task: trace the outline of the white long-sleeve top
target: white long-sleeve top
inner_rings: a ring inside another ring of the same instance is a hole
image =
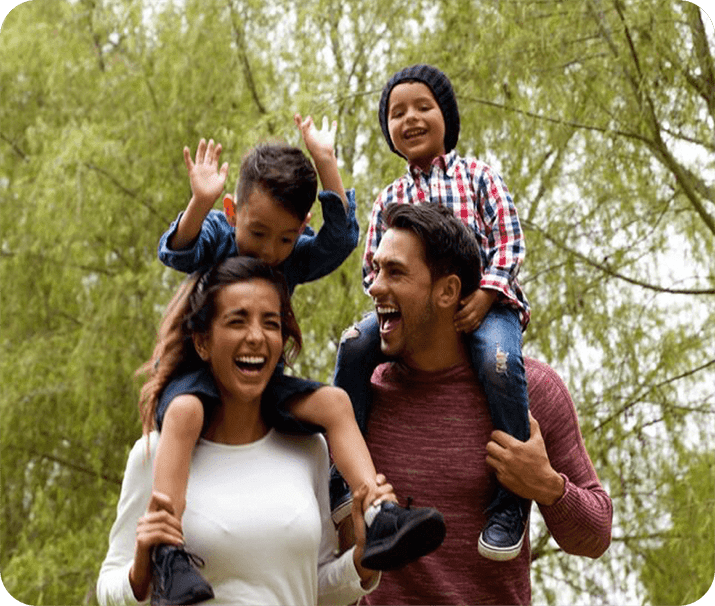
[[[353,603],[376,586],[363,590],[353,562],[352,549],[336,558],[337,536],[330,515],[328,488],[328,448],[322,435],[290,436],[271,430],[264,437],[250,444],[235,446],[201,440],[195,450],[191,465],[182,525],[187,550],[200,556],[206,563],[201,571],[213,588],[216,597],[205,604],[302,605]],[[137,604],[128,579],[133,560],[137,523],[146,510],[151,495],[153,460],[159,435],[154,431],[149,437],[150,445],[148,457],[145,438],[138,440],[130,452],[117,508],[117,517],[110,532],[108,553],[102,565],[97,585],[97,596],[101,605]]]

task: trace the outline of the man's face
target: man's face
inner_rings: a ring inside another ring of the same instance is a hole
[[[272,266],[276,266],[283,262],[290,255],[303,227],[303,222],[289,212],[259,187],[254,187],[247,200],[236,210],[235,227],[235,238],[239,254],[258,258]]]
[[[424,258],[423,246],[419,238],[411,231],[399,229],[389,229],[384,235],[373,259],[376,275],[375,280],[369,290],[375,305],[380,327],[381,350],[388,356],[401,358],[408,366],[415,356],[429,347],[433,339],[435,309],[433,299],[433,284],[430,272]]]

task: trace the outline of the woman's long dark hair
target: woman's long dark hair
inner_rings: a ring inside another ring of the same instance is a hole
[[[155,412],[160,394],[173,377],[195,369],[204,364],[194,348],[193,334],[207,334],[215,315],[217,294],[223,287],[239,282],[262,279],[272,284],[279,295],[281,307],[281,325],[284,347],[283,361],[292,361],[302,348],[302,335],[291,305],[288,287],[283,275],[259,259],[248,257],[231,257],[203,273],[192,274],[181,286],[168,305],[160,327],[155,348],[151,358],[137,370],[137,374],[148,377],[140,392],[139,406],[143,432],[147,435],[155,426]]]

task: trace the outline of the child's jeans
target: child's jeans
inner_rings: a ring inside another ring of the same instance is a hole
[[[469,352],[477,377],[485,392],[492,422],[494,428],[505,432],[521,441],[528,441],[530,434],[527,385],[521,348],[522,334],[518,312],[512,308],[497,304],[491,308],[476,331],[466,336]],[[497,491],[488,508],[489,512],[508,499],[513,499],[515,495],[497,483]]]
[[[521,349],[522,333],[518,312],[510,307],[496,303],[488,312],[478,329],[464,338],[477,377],[485,392],[494,428],[505,432],[522,441],[529,439],[528,396],[524,365]],[[380,351],[379,327],[376,314],[372,313],[345,332],[339,347],[333,384],[344,389],[350,396],[360,430],[365,434],[372,401],[370,382],[375,367],[389,359]],[[510,493],[500,486],[490,509]]]
[[[374,312],[367,315],[358,323],[345,331],[341,340],[338,350],[333,384],[345,390],[350,397],[354,409],[356,420],[361,431],[365,436],[367,429],[367,424],[372,400],[370,383],[372,375],[376,367],[389,359],[381,352],[380,343],[378,316]]]

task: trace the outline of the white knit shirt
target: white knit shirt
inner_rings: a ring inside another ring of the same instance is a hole
[[[187,503],[182,522],[187,550],[200,556],[206,562],[201,571],[214,589],[215,599],[205,604],[295,605],[350,604],[365,594],[354,566],[352,549],[336,559],[337,537],[330,515],[328,489],[328,448],[322,435],[290,436],[270,430],[266,436],[251,444],[235,446],[201,440],[194,451],[187,490]],[[151,493],[153,459],[159,434],[150,434],[150,458],[146,457],[146,440],[138,439],[129,455],[115,521],[109,536],[109,550],[100,572],[97,588],[98,601],[103,605],[137,604],[127,577],[134,557],[137,521],[145,512]]]

